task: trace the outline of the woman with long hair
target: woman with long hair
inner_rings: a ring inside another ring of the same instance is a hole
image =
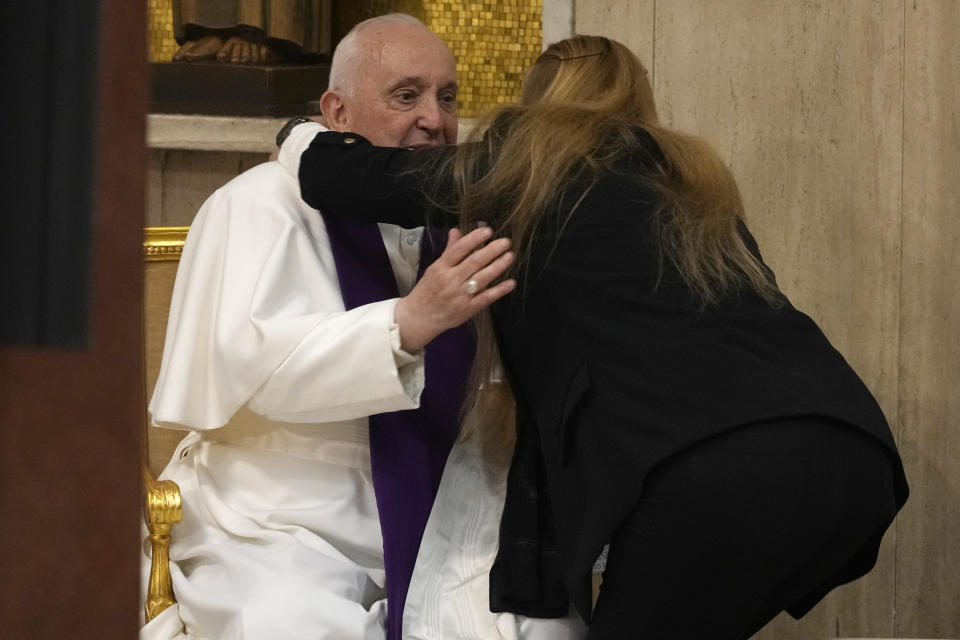
[[[484,223],[513,241],[517,291],[492,305],[475,368],[478,407],[498,405],[497,385],[486,384],[498,354],[516,403],[516,436],[496,561],[491,574],[491,608],[544,617],[563,615],[571,601],[590,625],[589,638],[746,639],[782,610],[801,617],[830,590],[869,571],[875,562],[881,537],[907,496],[907,486],[892,434],[873,396],[813,322],[786,300],[747,229],[742,201],[731,173],[708,144],[659,124],[647,72],[628,48],[604,37],[579,36],[550,45],[527,74],[520,103],[491,113],[481,134],[457,148],[416,151],[376,148],[355,134],[318,133],[301,158],[295,141],[281,152],[281,161],[300,176],[303,198],[314,207],[355,218],[410,226],[459,224],[465,230]],[[606,544],[610,549],[595,609],[590,598],[591,567]],[[464,282],[465,298],[490,284],[480,273]]]

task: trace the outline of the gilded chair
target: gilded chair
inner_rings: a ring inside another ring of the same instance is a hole
[[[146,420],[141,450],[141,469],[144,488],[144,516],[152,549],[152,560],[145,605],[145,621],[150,621],[175,602],[169,565],[169,549],[172,526],[182,518],[180,488],[170,480],[158,481],[155,474],[165,466],[183,433],[151,428]],[[152,227],[145,229],[144,249],[145,267],[144,292],[144,320],[146,379],[146,397],[149,398],[158,373],[164,340],[167,317],[176,270],[188,227]]]

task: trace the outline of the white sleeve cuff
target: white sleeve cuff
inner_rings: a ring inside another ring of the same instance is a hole
[[[388,327],[390,341],[399,379],[402,386],[407,396],[416,401],[419,407],[419,399],[425,383],[424,357],[425,351],[421,349],[412,354],[402,349],[399,326],[392,320],[392,316]]]
[[[412,354],[403,350],[401,346],[401,340],[399,326],[395,322],[391,322],[388,328],[390,333],[390,340],[393,351],[394,358],[398,369],[408,365],[413,364],[423,359],[424,350],[422,349]]]

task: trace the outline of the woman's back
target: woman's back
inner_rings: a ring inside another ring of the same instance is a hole
[[[652,463],[678,449],[730,427],[760,420],[791,415],[822,414],[858,424],[892,448],[893,443],[879,406],[843,358],[829,343],[814,322],[783,299],[773,304],[745,286],[705,305],[688,286],[660,244],[659,196],[643,173],[651,169],[630,160],[601,175],[573,212],[557,208],[545,212],[524,270],[518,274],[518,291],[493,306],[503,357],[540,423],[563,428],[559,412],[573,401],[567,397],[571,379],[584,368],[589,372],[590,390],[577,409],[580,415],[601,410],[605,419],[590,427],[592,438],[605,433],[618,444],[609,454]],[[755,241],[741,222],[741,237],[759,259]],[[578,201],[580,187],[565,195],[563,202]],[[569,451],[577,451],[574,435],[567,433]]]
[[[873,396],[812,320],[781,297],[774,302],[744,284],[705,303],[690,286],[662,244],[659,192],[642,173],[650,169],[630,163],[602,173],[573,211],[563,206],[546,210],[514,293],[492,306],[502,360],[517,399],[519,437],[524,444],[516,451],[501,531],[501,559],[522,557],[530,539],[551,540],[553,525],[566,584],[572,586],[644,496],[645,482],[653,470],[699,445],[751,425],[777,424],[796,417],[852,426],[884,446],[893,465],[893,499],[898,506],[906,500],[907,486],[889,427]],[[499,565],[493,599],[508,609],[517,605],[512,585],[526,583],[517,560]],[[847,567],[851,579],[873,565],[869,547]],[[738,233],[759,262],[759,251],[745,224],[738,224]],[[581,611],[589,610],[584,592],[571,587],[571,596]],[[578,201],[576,187],[562,201]],[[532,521],[524,513],[553,514]]]

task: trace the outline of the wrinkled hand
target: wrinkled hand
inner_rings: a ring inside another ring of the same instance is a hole
[[[496,278],[503,274],[514,260],[514,254],[509,250],[510,242],[507,238],[496,239],[483,246],[493,235],[488,227],[481,227],[464,236],[458,229],[450,229],[447,248],[440,257],[426,269],[423,276],[411,292],[397,302],[393,316],[400,330],[401,348],[410,353],[417,351],[442,332],[461,324],[514,289],[516,285],[513,279],[505,280],[487,288]],[[477,281],[477,293],[469,293],[465,283],[471,280]]]

